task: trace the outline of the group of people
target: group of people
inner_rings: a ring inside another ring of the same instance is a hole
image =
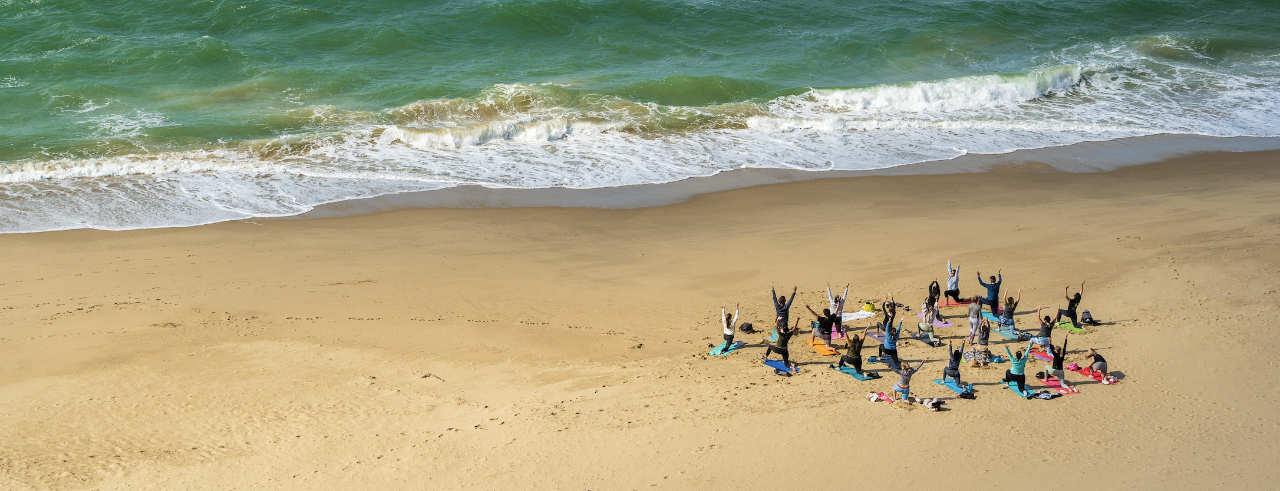
[[[984,281],[978,272],[978,283],[987,290],[985,297],[961,298],[959,288],[959,265],[947,262],[947,289],[943,290],[936,279],[928,285],[917,334],[931,346],[942,346],[933,329],[936,322],[944,319],[941,307],[967,307],[970,329],[968,337],[962,340],[958,349],[949,341],[947,363],[943,370],[943,383],[953,379],[957,387],[965,387],[960,381],[960,367],[967,357],[975,366],[997,361],[988,348],[994,318],[996,328],[1016,339],[1027,339],[1028,345],[1015,353],[1006,346],[1010,368],[1006,371],[1003,383],[1015,385],[1020,393],[1025,391],[1027,362],[1034,346],[1043,346],[1047,360],[1043,374],[1045,380],[1053,377],[1064,390],[1076,390],[1066,379],[1064,365],[1068,345],[1065,336],[1060,346],[1053,343],[1053,330],[1065,316],[1075,328],[1080,329],[1081,317],[1077,312],[1084,293],[1084,282],[1073,296],[1068,285],[1064,293],[1066,308],[1059,308],[1055,317],[1043,315],[1043,306],[1037,309],[1038,331],[1033,335],[1014,329],[1014,314],[1021,300],[1021,288],[1001,301],[1002,271]],[[899,309],[910,310],[890,296],[880,303],[881,319],[859,335],[849,331],[844,326],[844,310],[848,295],[848,284],[841,295],[833,295],[828,283],[828,306],[819,312],[808,305],[804,306],[814,318],[811,342],[817,350],[819,339],[830,352],[841,355],[835,369],[850,367],[862,378],[879,378],[877,373],[864,371],[862,353],[867,337],[874,337],[879,343],[876,361],[885,363],[899,377],[892,390],[904,401],[909,398],[911,378],[931,359],[923,360],[913,366],[899,357],[898,351],[902,322],[897,320]],[[771,287],[771,299],[775,312],[776,337],[761,356],[763,362],[776,354],[791,374],[798,370],[789,353],[789,342],[800,330],[801,318],[791,322],[791,310],[799,288],[794,286],[790,296],[776,294],[776,287]],[[738,313],[730,315],[722,309],[722,324],[725,342],[721,349],[730,350],[734,345]],[[1112,380],[1104,357],[1091,348],[1085,361],[1089,368],[1101,374],[1104,384]],[[832,344],[833,337],[845,337],[843,348]],[[988,307],[990,314],[984,317],[983,306]],[[971,351],[965,352],[966,345],[971,346]]]

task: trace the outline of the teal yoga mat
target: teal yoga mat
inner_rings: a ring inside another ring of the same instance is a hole
[[[723,342],[707,353],[714,356],[725,356],[734,352],[746,344],[741,341],[734,341],[734,344],[727,350],[722,353],[721,350],[724,349],[725,345]]]

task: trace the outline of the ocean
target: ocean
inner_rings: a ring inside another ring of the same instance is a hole
[[[1280,1],[941,1],[737,1],[617,0],[471,1],[129,1],[0,0],[0,233],[85,228],[116,230],[194,225],[255,217],[296,215],[328,202],[472,184],[496,188],[596,188],[669,182],[742,168],[857,170],[1149,135],[1280,138]]]

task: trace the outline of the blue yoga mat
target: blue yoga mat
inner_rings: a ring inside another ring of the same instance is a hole
[[[957,394],[962,394],[966,392],[972,392],[972,384],[968,384],[964,387],[960,387],[953,378],[947,378],[945,382],[935,379],[933,382],[947,387]]]
[[[858,380],[863,381],[871,380],[873,378],[868,376],[858,374],[856,370],[852,367],[837,368],[833,364],[830,368],[849,375]]]
[[[768,341],[772,343],[777,341],[779,335],[776,329],[769,334]]]
[[[1013,392],[1021,397],[1025,398],[1029,398],[1033,392],[1029,391],[1022,392],[1017,389],[1017,385],[1012,383],[1006,383],[1002,382],[1001,384],[1006,386]]]
[[[721,350],[724,349],[725,345],[723,342],[707,353],[714,356],[724,356],[732,353],[746,344],[741,341],[736,341],[735,339],[733,346],[729,347],[730,348],[721,354]]]
[[[766,360],[763,364],[769,367],[786,372],[793,373],[789,368],[785,366],[781,360]]]
[[[983,318],[997,324],[999,323],[999,318],[994,315],[988,311],[983,310],[981,314]]]
[[[992,331],[1007,339],[1017,341],[1021,340],[1020,336],[1014,332],[1012,328],[1002,327],[1001,328],[993,329]]]

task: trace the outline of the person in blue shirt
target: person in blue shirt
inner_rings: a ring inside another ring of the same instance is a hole
[[[990,306],[992,316],[998,318],[999,314],[999,300],[1000,288],[1002,281],[1002,277],[1001,270],[998,270],[998,276],[990,276],[991,283],[986,283],[982,281],[980,272],[977,272],[979,284],[987,289],[987,295],[984,302]]]

